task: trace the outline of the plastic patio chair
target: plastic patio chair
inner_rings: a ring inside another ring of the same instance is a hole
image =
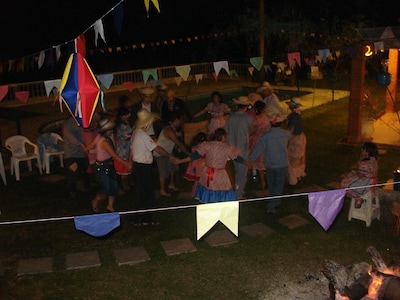
[[[32,171],[32,160],[36,159],[40,174],[42,174],[42,168],[38,146],[32,142],[24,136],[20,135],[16,135],[10,137],[6,139],[5,143],[5,147],[12,152],[11,161],[11,175],[15,174],[16,180],[19,181],[20,179],[20,173],[19,162],[26,161],[28,166],[29,171]],[[27,152],[27,145],[33,148],[33,152]]]
[[[46,174],[50,174],[50,168],[51,160],[52,156],[58,156],[60,161],[60,166],[64,168],[63,161],[63,157],[64,153],[61,143],[63,142],[63,138],[57,133],[49,132],[51,133],[44,133],[38,137],[37,143],[39,147],[39,151],[42,163],[43,170],[45,170]]]
[[[0,152],[0,174],[5,185],[7,185],[6,177],[5,172],[4,165],[2,157],[2,155]]]

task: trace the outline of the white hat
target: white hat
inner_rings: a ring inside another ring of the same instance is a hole
[[[261,87],[260,87],[255,91],[258,93],[259,93],[267,89],[273,89],[269,82],[265,81],[264,81]]]
[[[136,122],[136,129],[142,128],[151,125],[156,119],[160,119],[159,118],[158,114],[153,113],[143,108],[137,112],[137,116],[138,118]]]
[[[239,97],[237,98],[239,99],[232,98],[233,102],[237,105],[251,105],[251,102],[250,102],[248,97],[246,96],[241,96]]]
[[[149,87],[146,87],[139,89],[139,93],[142,95],[151,95],[155,93],[154,89]]]
[[[99,132],[105,132],[109,130],[112,130],[115,126],[116,125],[114,121],[110,119],[106,118],[99,121]]]

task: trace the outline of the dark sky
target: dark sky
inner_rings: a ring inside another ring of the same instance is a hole
[[[20,0],[0,0],[0,59],[18,58],[36,53],[71,40],[87,29],[98,19],[108,12],[119,0]],[[159,0],[161,13],[158,13],[150,1],[149,18],[147,16],[143,0],[125,0],[123,4],[124,8],[124,18],[121,35],[117,36],[114,25],[114,16],[113,11],[103,18],[107,46],[113,46],[172,38],[176,38],[189,32],[196,33],[204,33],[207,29],[218,21],[216,16],[224,12],[239,10],[238,5],[243,4],[245,0],[200,0]],[[94,39],[94,33],[92,28],[86,34],[86,40]]]
[[[120,0],[0,0],[0,60],[13,59],[31,55],[72,40],[88,28],[112,8]],[[150,14],[147,18],[143,0],[124,0],[124,20],[121,36],[117,35],[114,26],[113,13],[108,14],[103,20],[107,42],[104,47],[120,46],[143,42],[158,41],[171,38],[184,37],[188,34],[206,34],[220,23],[229,23],[232,16],[244,13],[246,6],[258,7],[258,0],[159,0],[161,13],[158,13],[150,2]],[[344,18],[351,18],[358,13],[371,15],[367,18],[376,26],[395,25],[396,17],[400,14],[398,9],[391,9],[386,0],[347,0],[345,5],[339,0],[337,2],[325,0],[287,0],[274,2],[266,1],[266,13],[272,13],[276,16],[284,6],[293,6],[298,11],[303,10],[302,15],[318,19],[323,14],[333,11],[338,14],[342,14]],[[86,34],[86,39],[89,47],[94,41],[94,33],[92,28]]]

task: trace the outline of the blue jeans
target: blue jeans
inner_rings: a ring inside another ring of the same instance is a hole
[[[287,176],[288,171],[288,167],[278,168],[268,168],[268,166],[267,165],[266,172],[266,179],[268,187],[270,194],[270,196],[279,196],[283,194],[283,191]],[[280,205],[281,201],[280,199],[273,199],[268,202],[267,206],[267,210],[269,211],[273,211]]]

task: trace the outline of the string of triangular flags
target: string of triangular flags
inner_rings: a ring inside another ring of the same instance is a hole
[[[224,224],[234,235],[238,236],[239,222],[239,201],[229,201],[227,202],[220,202],[196,205],[197,240],[199,240],[218,222]],[[308,193],[309,204],[309,212],[323,228],[326,232],[330,228],[339,213],[343,207],[346,190],[344,189]],[[120,219],[118,213],[106,213],[104,214],[94,214],[74,217],[75,228],[88,234],[95,237],[101,237],[108,234],[120,226]]]
[[[228,61],[218,61],[212,63],[214,71],[211,73],[216,82],[220,73],[223,69],[231,78],[235,77],[239,77],[237,71],[233,69],[230,69]],[[252,77],[256,68],[259,72],[263,66],[266,73],[273,71],[270,65],[264,65],[263,57],[253,57],[249,59],[251,66],[247,69]],[[178,87],[182,81],[187,81],[190,75],[192,69],[191,65],[175,66],[176,73],[180,75],[173,78]],[[153,88],[159,82],[157,69],[146,69],[141,71],[143,78],[143,83],[146,84],[149,80]],[[45,87],[47,97],[49,97],[50,93],[56,95],[60,87],[61,79],[54,80],[48,80],[43,82]],[[304,59],[308,65],[317,64],[320,62],[325,61],[331,57],[331,53],[329,49],[318,50],[321,55],[317,55],[315,59],[310,60],[307,58]],[[101,87],[103,92],[109,88],[113,81],[114,76],[111,72],[110,74],[103,74],[96,76],[97,80],[102,84]],[[29,91],[19,91],[15,93],[15,98],[26,104],[29,97]],[[301,66],[300,52],[296,52],[294,53],[288,53],[288,62],[293,61]],[[0,85],[0,103],[7,95],[9,90],[8,85]],[[128,91],[132,91],[135,87],[135,83],[131,81],[127,81],[122,84]],[[203,79],[203,74],[193,74],[197,84]],[[285,69],[288,64],[281,62],[277,64],[278,68]],[[79,48],[79,41],[84,39],[78,37],[76,47]],[[291,67],[295,68],[297,64],[292,64]],[[83,50],[78,51],[81,55]]]

